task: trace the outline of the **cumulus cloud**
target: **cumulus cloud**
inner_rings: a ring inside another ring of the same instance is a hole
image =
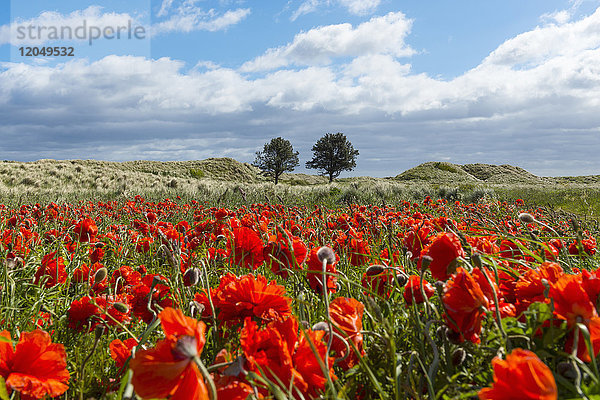
[[[446,80],[412,72],[409,62],[400,58],[411,51],[404,41],[411,23],[395,13],[369,20],[366,25],[321,27],[298,35],[290,44],[266,53],[277,56],[261,65],[254,60],[238,70],[203,61],[189,71],[179,60],[110,56],[95,62],[75,60],[55,66],[8,64],[0,65],[0,133],[3,139],[3,157],[10,158],[86,158],[91,154],[107,159],[142,158],[169,159],[173,157],[198,158],[228,154],[243,161],[252,161],[253,149],[259,148],[268,137],[285,134],[307,159],[313,143],[326,132],[343,131],[361,152],[358,173],[380,176],[393,175],[423,161],[446,159],[457,163],[476,162],[514,163],[542,175],[596,173],[600,163],[595,152],[600,143],[600,9],[589,16],[568,23],[546,25],[514,37],[499,46],[475,68],[454,79]],[[390,36],[375,41],[370,33],[404,20],[394,31],[401,36],[400,46],[389,46]],[[343,36],[326,47],[331,29]],[[134,73],[139,69],[151,69],[149,76]],[[265,72],[259,76],[246,74],[251,70]],[[201,149],[210,145],[210,152]]]
[[[290,19],[293,21],[299,17],[316,11],[321,7],[335,5],[343,7],[353,14],[358,15],[366,15],[375,11],[380,4],[382,0],[305,0],[293,13]]]
[[[495,50],[483,61],[482,65],[503,65],[515,67],[535,66],[553,58],[580,54],[584,51],[597,49],[600,44],[600,7],[593,14],[578,21],[556,25],[552,24],[542,27],[538,27],[531,31],[526,32],[506,41]]]
[[[387,54],[397,57],[408,57],[416,52],[404,42],[412,27],[412,20],[407,18],[402,12],[392,12],[384,16],[373,18],[355,27],[348,23],[318,27],[296,35],[291,43],[281,47],[269,49],[262,55],[244,64],[240,70],[247,72],[252,72],[270,70],[296,64],[300,66],[319,64],[327,64],[336,58],[345,57],[354,57],[375,54]]]

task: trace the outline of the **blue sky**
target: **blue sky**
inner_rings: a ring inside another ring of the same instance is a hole
[[[312,144],[326,132],[344,132],[360,152],[356,170],[345,175],[392,176],[425,161],[476,162],[519,165],[539,175],[569,175],[600,174],[600,161],[597,156],[600,140],[600,1],[583,0],[477,1],[308,0],[272,1],[201,0],[63,1],[0,1],[0,158],[19,160],[88,158],[121,161],[134,159],[179,160],[226,156],[250,163],[263,144],[276,135],[289,139],[300,153],[302,164],[310,158]],[[133,26],[143,26],[147,35],[143,40],[97,40],[90,46],[87,41],[28,41],[15,38],[17,26],[79,26],[83,19],[96,27],[117,27],[131,20]],[[74,46],[75,57],[20,57],[19,47],[36,46]]]

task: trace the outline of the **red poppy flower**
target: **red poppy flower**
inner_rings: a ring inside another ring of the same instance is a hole
[[[70,376],[66,368],[66,354],[63,345],[52,343],[49,333],[39,330],[29,332],[22,332],[19,341],[14,350],[10,341],[10,335],[8,331],[3,331],[0,335],[9,342],[0,341],[0,374],[5,380],[6,386],[9,391],[15,391],[21,393],[21,398],[40,399],[46,396],[54,397],[62,395],[68,388],[68,383]]]
[[[113,340],[109,345],[110,353],[112,358],[115,362],[117,369],[122,369],[125,363],[130,356],[132,348],[138,345],[138,341],[134,338],[129,338],[124,341],[117,339]]]
[[[252,387],[245,379],[240,369],[238,376],[232,375],[232,373],[224,374],[226,367],[221,367],[213,374],[213,378],[217,392],[217,399],[241,400],[245,400],[255,393]],[[226,349],[222,349],[215,358],[214,364],[222,364],[234,361],[235,359]],[[258,398],[264,398],[259,392],[258,394]]]
[[[105,273],[103,278],[96,282],[96,274],[100,269],[105,268],[104,272],[106,272],[105,266],[99,263],[95,263],[89,266],[84,263],[77,268],[73,272],[72,282],[81,283],[89,283],[93,292],[96,293],[101,293],[105,291],[108,287],[108,283],[106,277]]]
[[[167,279],[157,274],[151,274],[143,277],[140,284],[137,285],[131,289],[131,294],[128,298],[131,305],[133,314],[138,318],[149,324],[155,315],[148,309],[148,297],[151,295],[150,308],[156,312],[161,308],[171,307],[173,303],[171,296],[170,288],[162,283],[155,284],[152,293],[150,291],[155,278],[159,278],[165,281]]]
[[[554,400],[558,398],[557,386],[550,368],[546,365],[531,351],[516,348],[503,360],[497,357],[492,360],[494,372],[494,381],[492,387],[481,389],[478,394],[480,400],[500,400],[516,398],[515,395],[520,399],[543,400]]]
[[[98,233],[98,228],[95,222],[90,218],[85,218],[77,223],[74,228],[74,232],[78,235],[79,242],[94,242],[95,238]]]
[[[415,259],[419,257],[423,248],[430,242],[428,235],[431,233],[432,229],[430,226],[425,226],[421,227],[417,226],[413,226],[406,234],[403,239],[403,244],[408,250],[411,254],[411,258]]]
[[[362,319],[364,311],[364,304],[355,299],[351,298],[338,297],[331,302],[330,307],[330,312],[332,323],[343,332],[345,339],[353,342],[360,354],[364,356],[362,329]],[[350,347],[349,353],[345,359],[339,363],[340,367],[346,370],[353,367],[359,363],[359,359],[355,351]],[[332,347],[337,357],[341,358],[345,356],[346,348],[342,341],[335,337],[333,338]]]
[[[246,382],[235,377],[222,375],[218,375],[214,380],[217,391],[217,399],[236,400],[246,400],[249,398],[254,398],[254,391],[251,385]],[[264,398],[259,392],[258,398],[260,399]]]
[[[150,246],[154,241],[154,239],[150,237],[146,237],[146,238],[139,239],[136,244],[136,251],[140,253],[145,253],[149,252],[150,248]]]
[[[429,268],[433,277],[437,280],[446,281],[453,272],[455,260],[459,257],[464,257],[465,254],[459,239],[455,234],[446,232],[438,234],[428,246],[424,248],[421,254],[423,255],[427,255],[432,258]]]
[[[560,318],[566,320],[569,327],[573,327],[578,322],[586,322],[593,318],[598,316],[595,306],[590,300],[582,285],[580,277],[576,275],[563,275],[550,289],[549,295],[554,301],[554,312]]]
[[[268,244],[263,250],[263,255],[266,262],[271,268],[274,273],[284,278],[288,278],[289,274],[288,270],[301,269],[301,265],[305,260],[307,253],[307,249],[303,242],[298,237],[294,236],[288,231],[284,231],[285,234],[280,232],[276,235],[271,235]]]
[[[520,276],[515,286],[515,296],[517,303],[517,313],[519,314],[527,309],[529,305],[535,302],[550,302],[544,295],[546,288],[542,282],[543,278],[550,284],[557,282],[560,277],[564,274],[563,270],[558,264],[550,262],[545,262],[536,269],[529,270]]]
[[[473,249],[480,253],[487,254],[496,254],[500,252],[500,247],[496,244],[497,238],[496,236],[484,236],[482,237],[479,236],[475,237],[467,237],[466,239]]]
[[[129,311],[123,312],[115,307],[115,303],[126,303],[124,298],[109,296],[100,296],[93,298],[85,296],[80,299],[73,301],[67,313],[68,317],[68,324],[71,329],[82,331],[87,327],[89,327],[88,331],[91,331],[100,324],[112,326],[118,325],[116,321],[121,323],[130,320]]]
[[[344,249],[349,257],[350,264],[356,267],[358,266],[362,266],[368,263],[370,259],[371,253],[370,247],[367,241],[363,239],[362,233],[352,233],[347,240],[342,241],[338,240],[337,251]]]
[[[590,238],[586,239],[583,239],[580,244],[586,254],[590,255],[594,255],[596,252],[596,247],[597,243],[595,238]],[[579,249],[578,242],[577,240],[570,244],[568,250],[570,255],[579,255]]]
[[[420,277],[416,275],[411,275],[408,280],[408,282],[404,290],[403,297],[408,307],[413,304],[413,298],[416,305],[425,301],[421,292],[420,287]],[[430,283],[423,279],[423,286],[425,294],[428,298],[432,297],[435,292],[435,288]]]
[[[42,278],[47,276],[45,283],[45,288],[50,288],[58,284],[66,282],[67,274],[65,268],[64,259],[61,257],[57,257],[57,252],[53,252],[45,255],[42,259],[40,266],[36,272],[34,281],[37,285]]]
[[[217,292],[213,298],[214,305],[218,312],[218,319],[223,322],[228,321],[240,321],[247,317],[257,317],[267,321],[274,320],[281,320],[287,318],[291,313],[290,305],[292,300],[285,296],[285,288],[277,284],[273,281],[269,283],[265,277],[261,275],[256,276],[249,274],[238,278],[232,274],[228,274],[222,278],[222,284],[218,286]]]
[[[600,354],[600,319],[598,316],[595,305],[591,302],[582,284],[580,276],[575,275],[564,275],[551,287],[549,295],[554,300],[554,311],[557,317],[567,321],[567,326],[572,329],[567,339],[564,350],[569,352],[573,350],[574,338],[574,327],[577,322],[583,323],[588,327],[594,355]],[[590,362],[591,358],[580,333],[577,351],[578,357],[585,362]]]
[[[485,309],[489,308],[490,302],[476,279],[467,271],[459,267],[453,277],[446,284],[442,301],[443,301],[446,311],[445,317],[448,328],[454,332],[460,335],[460,342],[465,339],[475,343],[480,343],[479,335],[481,328],[481,323],[485,315]]]
[[[588,296],[590,300],[593,304],[597,304],[598,297],[600,293],[600,268],[595,271],[582,270],[580,276],[581,274],[582,285]]]
[[[304,398],[311,399],[317,398],[325,386],[327,379],[323,374],[316,356],[311,347],[314,347],[319,357],[323,363],[327,347],[323,340],[324,332],[307,330],[305,335],[298,337],[298,322],[293,316],[284,321],[273,321],[269,323],[262,329],[258,329],[258,325],[249,318],[246,318],[240,337],[241,344],[247,363],[247,369],[258,373],[275,383],[281,382],[286,390],[292,383],[302,394]],[[334,358],[329,357],[329,373],[331,378],[336,379],[332,369]],[[292,391],[295,399],[297,393]]]
[[[106,251],[102,248],[97,247],[95,248],[91,248],[89,249],[89,253],[90,261],[92,264],[100,261],[104,258],[105,252]]]
[[[233,229],[233,235],[227,243],[227,251],[233,259],[235,264],[249,268],[256,269],[264,261],[263,250],[263,243],[259,235],[254,230],[247,227],[241,227]]]
[[[205,333],[206,327],[204,323],[185,316],[181,311],[166,307],[159,315],[162,327],[166,338],[158,341],[154,348],[138,351],[130,363],[130,367],[133,371],[132,384],[136,393],[144,399],[163,398],[168,397],[172,400],[203,399],[209,399],[207,387],[199,370],[193,359],[201,354],[205,343]]]

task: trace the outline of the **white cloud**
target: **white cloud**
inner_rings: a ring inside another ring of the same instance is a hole
[[[322,5],[323,1],[321,0],[306,0],[300,5],[298,9],[296,9],[290,18],[293,22],[294,21],[299,17],[306,14],[316,11],[320,5]]]
[[[163,0],[160,10],[158,11],[156,15],[159,17],[163,17],[167,15],[168,15],[170,9],[173,3],[173,0]]]
[[[290,65],[311,65],[318,64],[322,65],[330,63],[333,59],[341,57],[353,57],[372,54],[388,54],[398,57],[404,57],[412,55],[415,51],[404,42],[411,28],[413,22],[400,12],[394,12],[381,17],[376,17],[353,28],[351,24],[345,24],[322,26],[296,35],[291,43],[284,46],[267,50],[265,54],[254,59],[244,64],[241,69],[246,72],[251,72],[276,69]]]
[[[127,27],[130,21],[134,27],[142,23],[137,18],[127,13],[104,13],[101,6],[91,6],[83,10],[77,10],[67,14],[63,14],[52,11],[44,11],[38,17],[26,20],[17,18],[9,25],[0,26],[0,45],[10,43],[14,45],[25,44],[42,44],[57,39],[55,35],[62,41],[69,39],[78,40],[77,36],[83,36],[84,30],[86,35],[85,41],[89,40],[89,27],[96,27],[103,31],[107,28]],[[78,27],[81,32],[76,32]],[[83,29],[84,23],[86,29]]]
[[[584,51],[597,49],[600,45],[600,7],[591,15],[581,20],[560,25],[550,25],[536,28],[532,31],[526,32],[506,41],[495,50],[483,61],[482,65],[505,65],[514,68],[534,66],[556,57],[575,55],[580,54]]]
[[[250,9],[246,8],[241,8],[233,10],[229,10],[220,15],[215,9],[206,10],[196,5],[197,0],[185,0],[166,20],[153,24],[153,33],[183,32],[187,33],[201,30],[214,32],[224,30],[233,25],[237,24],[247,17],[250,13]],[[167,11],[162,8],[159,12],[158,16],[162,16],[167,15]],[[172,0],[168,6],[172,7]]]
[[[382,0],[339,0],[340,4],[348,9],[352,13],[358,15],[364,15],[372,12],[376,10]]]
[[[550,13],[546,13],[541,16],[540,20],[547,23],[552,23],[563,24],[567,22],[571,19],[571,10],[561,10]]]
[[[340,6],[346,8],[351,13],[357,15],[366,15],[375,11],[380,4],[382,0],[305,0],[293,13],[290,19],[294,21],[299,17],[316,11],[321,7],[326,7],[334,5]]]

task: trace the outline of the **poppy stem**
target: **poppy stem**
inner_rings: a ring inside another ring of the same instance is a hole
[[[194,355],[193,359],[195,363],[198,367],[203,376],[206,383],[208,383],[209,388],[210,392],[210,398],[213,400],[217,400],[217,393],[215,384],[212,378],[211,377],[209,372],[200,359],[198,355]]]
[[[83,400],[84,396],[83,391],[84,393],[84,373],[85,367],[87,363],[94,353],[98,345],[103,329],[102,327],[102,331],[98,331],[101,333],[96,332],[93,346],[90,352],[83,361],[81,365],[79,377],[80,388],[79,399]]]
[[[571,355],[573,359],[572,358],[572,363],[575,372],[575,376],[574,385],[576,389],[579,396],[584,399],[589,399],[583,392],[581,388],[581,372],[577,364],[578,356],[577,358],[579,344],[579,340],[580,328],[576,323],[575,327],[573,343],[573,347]]]
[[[325,258],[322,263],[322,285],[323,297],[326,309],[326,314],[329,331],[330,333],[333,332],[333,328],[330,314],[328,294],[326,276],[326,268],[329,259]],[[333,336],[334,335],[330,334],[328,340],[327,346],[327,350],[325,354],[325,364],[328,368],[329,364],[328,362],[329,360],[329,352],[330,352],[333,340]]]
[[[486,279],[492,290],[494,300],[495,308],[495,314],[498,328],[505,341],[505,346],[507,347],[507,351],[510,351],[511,349],[509,345],[509,341],[508,336],[504,330],[500,313],[500,307],[498,297],[496,290],[496,286],[492,283],[490,278],[486,272],[483,268],[482,272]],[[495,274],[496,285],[499,281],[497,267],[494,260],[492,259],[493,270]]]

